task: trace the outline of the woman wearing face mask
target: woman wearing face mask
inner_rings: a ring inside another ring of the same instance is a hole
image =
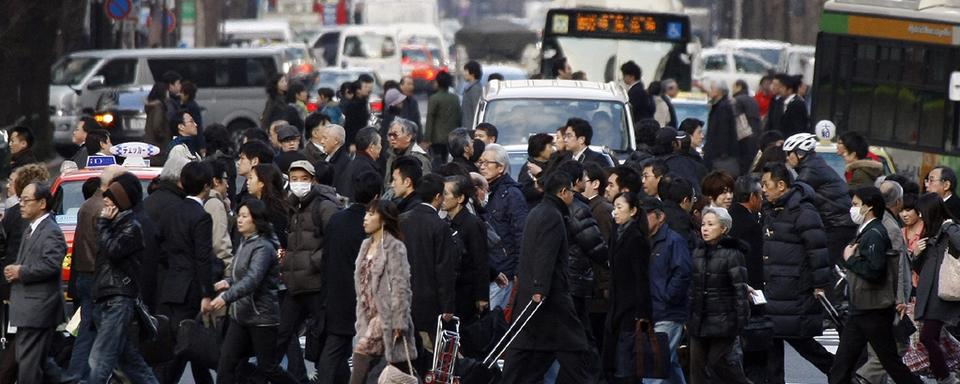
[[[412,292],[410,284],[410,268],[398,224],[398,208],[389,200],[374,200],[370,204],[363,221],[364,230],[369,236],[362,244],[358,255],[354,277],[357,296],[356,319],[356,333],[350,384],[360,384],[366,382],[367,376],[372,368],[383,359],[403,371],[408,372],[407,359],[415,360],[417,356],[414,340],[411,308]]]
[[[940,344],[941,329],[946,325],[956,324],[956,320],[960,317],[960,302],[944,301],[938,297],[940,267],[948,247],[951,249],[951,254],[956,254],[956,250],[960,248],[960,227],[956,224],[939,196],[933,193],[926,193],[919,198],[916,208],[923,225],[922,238],[916,242],[915,258],[920,265],[918,286],[916,292],[915,320],[921,322],[920,339],[929,354],[931,371],[939,383],[956,383],[957,379],[946,365],[944,350]]]
[[[283,194],[283,180],[281,175],[274,164],[260,164],[252,168],[246,183],[249,194],[267,205],[268,219],[274,228],[274,232],[280,244],[279,250],[282,255],[288,243],[289,216],[292,211],[289,204]]]
[[[850,311],[840,337],[840,343],[829,377],[830,384],[851,383],[853,373],[858,367],[858,360],[869,341],[884,369],[895,383],[921,383],[920,379],[910,372],[898,355],[891,320],[895,313],[898,257],[887,257],[892,246],[886,230],[882,223],[885,206],[880,190],[872,186],[856,189],[853,193],[850,217],[860,227],[853,242],[844,249],[841,263],[847,270],[846,279],[849,285]],[[935,354],[931,353],[931,366]],[[936,333],[939,340],[939,327]]]
[[[652,327],[652,305],[649,289],[649,249],[647,216],[640,204],[640,196],[634,192],[627,192],[619,195],[614,202],[613,218],[616,224],[616,232],[612,234],[609,248],[610,276],[610,308],[607,317],[602,358],[604,371],[622,383],[639,382],[636,371],[635,337],[640,325]]]
[[[747,321],[749,314],[747,295],[747,274],[745,264],[745,256],[748,247],[746,243],[727,235],[733,220],[725,208],[708,207],[703,210],[701,232],[703,240],[694,251],[691,284],[691,314],[687,324],[690,340],[691,384],[714,382],[731,383],[749,383],[740,364],[730,364],[727,359],[734,349],[736,340]],[[713,380],[707,381],[708,371]]]
[[[475,193],[472,182],[465,176],[458,175],[445,178],[442,208],[446,213],[450,223],[450,227],[462,248],[460,266],[456,269],[459,271],[455,285],[455,312],[465,324],[474,320],[489,304],[489,268],[486,225],[483,221],[466,209],[467,205],[474,204],[471,198]]]
[[[217,384],[239,383],[236,373],[239,364],[246,361],[251,349],[257,360],[257,370],[273,383],[294,384],[298,381],[279,365],[281,357],[276,344],[280,314],[278,293],[279,285],[279,267],[276,256],[277,244],[271,234],[273,230],[268,220],[268,210],[264,202],[248,199],[239,208],[237,220],[238,231],[244,237],[238,248],[232,267],[232,277],[215,283],[215,288],[224,292],[217,296],[206,310],[220,310],[229,303],[229,321],[218,366]]]

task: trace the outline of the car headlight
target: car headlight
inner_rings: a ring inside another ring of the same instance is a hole
[[[113,124],[114,120],[114,116],[112,113],[106,112],[108,113],[104,113],[96,114],[94,118],[100,125],[105,126],[109,126]]]

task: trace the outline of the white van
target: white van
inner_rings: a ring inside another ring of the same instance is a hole
[[[322,64],[343,68],[358,67],[366,67],[375,70],[384,80],[399,80],[402,75],[400,40],[397,28],[392,26],[372,26],[352,25],[325,30],[313,42],[314,55],[319,58]]]
[[[198,88],[197,101],[203,109],[202,115],[204,124],[222,123],[235,133],[257,125],[266,100],[265,86],[269,78],[281,72],[282,48],[271,48],[137,49],[82,51],[72,53],[59,59],[51,68],[51,84],[49,89],[50,117],[54,127],[54,145],[68,145],[74,124],[84,109],[95,109],[102,95],[112,92],[140,90],[148,92],[166,71],[176,71],[186,80],[194,82]]]

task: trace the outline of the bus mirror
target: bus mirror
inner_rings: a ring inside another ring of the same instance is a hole
[[[951,101],[960,101],[960,71],[956,71],[951,73],[949,84],[948,96]]]

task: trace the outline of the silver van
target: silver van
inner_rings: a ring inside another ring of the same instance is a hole
[[[70,145],[72,128],[84,109],[95,110],[103,95],[118,92],[149,91],[157,80],[167,71],[176,71],[186,80],[194,82],[198,86],[197,101],[203,109],[202,114],[204,124],[220,123],[236,134],[249,127],[257,126],[267,97],[265,87],[269,78],[281,71],[283,47],[259,48],[146,49],[81,51],[72,53],[58,60],[53,66],[50,90],[50,118],[54,128],[54,146]]]

